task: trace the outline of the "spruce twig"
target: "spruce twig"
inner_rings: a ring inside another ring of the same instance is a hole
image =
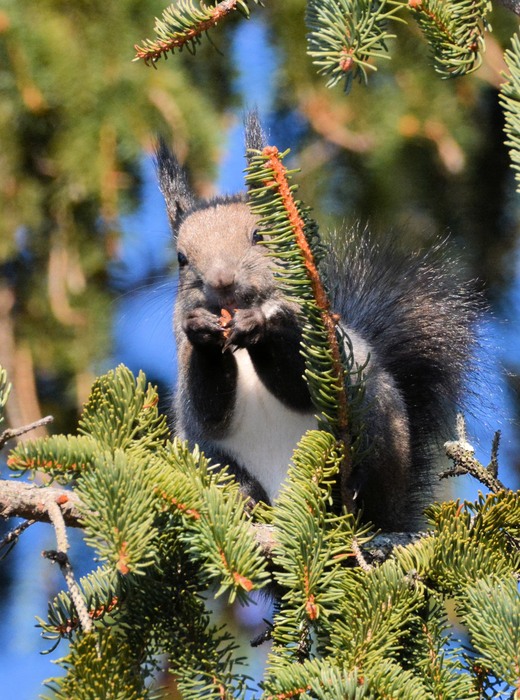
[[[155,41],[144,39],[142,45],[135,45],[136,55],[135,60],[143,59],[145,63],[154,65],[161,57],[166,58],[168,53],[185,48],[194,52],[196,45],[200,43],[202,34],[216,26],[218,22],[231,13],[238,10],[248,17],[249,11],[245,0],[223,0],[213,7],[207,7],[200,3],[200,7],[196,8],[191,0],[180,0],[177,5],[173,4],[164,10],[161,21],[157,17],[154,30],[158,37]]]
[[[42,555],[54,562],[58,563],[67,584],[70,596],[78,615],[79,622],[83,631],[87,633],[91,631],[93,627],[93,623],[80,589],[75,579],[74,573],[67,554],[69,547],[65,521],[59,504],[51,498],[46,498],[46,508],[55,531],[57,546],[57,551],[44,551]]]
[[[317,72],[328,77],[327,87],[334,87],[341,79],[345,79],[345,92],[349,91],[355,78],[367,83],[368,70],[377,70],[371,60],[382,57],[388,58],[387,41],[395,37],[388,29],[388,20],[403,21],[394,15],[402,9],[403,3],[397,0],[387,0],[375,3],[370,0],[307,0],[306,21],[309,31],[308,38],[308,53],[317,68]]]
[[[490,464],[485,468],[474,456],[474,449],[467,440],[465,422],[463,417],[459,414],[457,418],[457,440],[446,442],[444,446],[446,454],[454,462],[453,467],[439,474],[440,479],[469,474],[475,478],[493,493],[497,493],[507,488],[498,478],[498,451],[500,439],[500,431],[495,432],[492,444]]]
[[[371,564],[369,564],[364,555],[358,541],[355,536],[352,541],[351,548],[354,555],[357,563],[360,568],[367,574],[373,568]]]
[[[27,518],[23,523],[5,536],[0,543],[0,549],[11,542],[15,543],[16,537],[31,524],[38,522],[50,523],[50,517],[43,505],[45,496],[53,498],[60,505],[65,523],[69,527],[83,527],[78,507],[82,501],[74,492],[64,488],[50,487],[39,487],[33,484],[9,480],[0,480],[0,518],[16,517]],[[396,546],[405,546],[415,541],[424,535],[421,533],[386,533],[377,535],[367,543],[363,544],[362,553],[364,558],[381,563],[389,557]],[[251,536],[257,543],[264,557],[271,561],[277,546],[276,533],[271,524],[250,523]]]
[[[300,305],[304,322],[301,351],[305,361],[305,374],[312,400],[319,413],[318,420],[344,444],[340,484],[343,504],[352,512],[354,500],[348,484],[352,466],[352,449],[350,408],[345,385],[346,375],[344,364],[344,341],[339,324],[339,317],[332,312],[327,293],[320,277],[316,255],[316,246],[311,246],[312,225],[305,218],[302,207],[293,195],[294,185],[290,185],[290,173],[281,162],[287,153],[280,153],[276,147],[267,146],[261,151],[251,150],[246,178],[248,184],[252,210],[260,216],[260,225],[265,227],[267,239],[263,242],[274,257],[282,261],[279,267],[279,280],[284,291]]]
[[[447,3],[442,0],[410,0],[408,4],[425,36],[431,45],[435,69],[443,78],[465,75],[475,70],[481,65],[484,48],[484,33],[488,26],[487,17],[491,10],[491,0],[460,0],[456,3]]]
[[[509,72],[506,80],[500,87],[500,103],[504,112],[505,122],[504,129],[507,139],[505,143],[508,146],[512,167],[515,172],[515,178],[517,186],[517,191],[520,191],[520,37],[518,33],[513,36],[511,46],[505,53],[505,59]]]

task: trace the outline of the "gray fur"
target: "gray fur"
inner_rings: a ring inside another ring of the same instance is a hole
[[[179,376],[175,401],[176,433],[201,447],[213,461],[229,464],[241,482],[244,491],[256,499],[273,500],[299,433],[315,425],[308,389],[302,377],[304,364],[299,351],[301,330],[297,306],[284,300],[274,280],[272,259],[254,241],[256,221],[245,201],[239,197],[196,202],[174,157],[163,149],[158,154],[160,179],[182,264],[174,324],[178,348]],[[355,471],[351,485],[367,518],[386,530],[412,528],[425,497],[433,456],[433,444],[441,438],[446,417],[460,399],[474,343],[473,325],[478,311],[470,293],[455,280],[445,259],[436,264],[433,254],[400,256],[391,249],[381,250],[370,242],[365,232],[350,231],[334,237],[322,267],[332,293],[332,302],[352,340],[355,358],[361,364],[370,356],[366,377],[365,440],[370,449]],[[258,143],[257,118],[250,120],[249,142]],[[233,315],[225,330],[221,318],[223,308]]]
[[[258,150],[262,150],[266,144],[266,140],[259,119],[257,111],[256,110],[248,113],[245,118],[245,139],[246,153],[249,149]]]

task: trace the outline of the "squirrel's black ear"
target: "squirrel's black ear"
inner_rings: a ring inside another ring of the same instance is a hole
[[[257,110],[252,110],[246,114],[244,121],[245,129],[245,136],[246,156],[248,159],[248,149],[261,150],[266,146],[266,139],[263,131],[260,122]]]
[[[160,139],[155,150],[155,159],[159,182],[159,186],[164,197],[169,218],[172,229],[174,233],[178,225],[179,219],[183,214],[194,206],[195,202],[195,198],[188,183],[186,175],[183,169],[176,158],[162,139]]]

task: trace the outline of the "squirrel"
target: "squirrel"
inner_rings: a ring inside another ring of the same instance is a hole
[[[304,361],[300,352],[302,329],[298,306],[284,297],[273,274],[273,262],[260,242],[263,234],[244,194],[200,200],[191,192],[185,172],[163,141],[156,150],[158,177],[176,243],[179,271],[179,284],[174,313],[174,328],[178,352],[178,380],[174,398],[175,434],[203,451],[212,462],[228,466],[246,496],[272,504],[285,477],[294,447],[306,431],[318,426],[304,374]],[[435,253],[399,255],[391,246],[373,245],[365,231],[355,230],[333,235],[323,264],[325,280],[331,292],[331,305],[351,341],[355,363],[365,367],[364,422],[363,442],[367,447],[352,473],[350,488],[364,519],[387,531],[405,530],[416,526],[431,480],[432,465],[446,419],[461,399],[474,348],[478,304],[470,286],[457,281],[444,254],[438,263]],[[246,148],[262,149],[264,140],[258,119],[254,113],[246,118]]]

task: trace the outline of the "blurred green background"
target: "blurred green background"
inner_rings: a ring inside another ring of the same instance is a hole
[[[167,403],[175,373],[169,318],[175,286],[171,271],[166,218],[155,183],[150,154],[159,133],[171,143],[198,193],[205,196],[242,187],[242,114],[249,107],[258,106],[270,142],[292,150],[291,163],[298,168],[299,197],[312,207],[321,228],[341,227],[356,221],[369,224],[376,235],[400,238],[405,246],[425,247],[448,235],[470,278],[478,278],[495,317],[486,324],[488,354],[505,368],[503,389],[495,375],[487,378],[485,402],[501,391],[510,400],[497,399],[498,410],[476,418],[485,428],[485,450],[495,427],[506,427],[505,461],[512,481],[520,469],[515,430],[519,420],[520,322],[519,196],[510,169],[497,93],[504,67],[503,52],[518,24],[517,17],[499,6],[494,13],[483,66],[472,76],[450,81],[438,79],[430,64],[429,51],[415,26],[396,25],[397,39],[389,46],[392,61],[381,61],[367,88],[356,84],[348,97],[340,89],[328,90],[305,54],[304,0],[266,1],[264,9],[254,6],[249,23],[237,16],[221,24],[193,55],[183,52],[158,63],[157,69],[133,61],[133,46],[151,33],[155,19],[166,5],[156,0],[120,0],[116,3],[93,0],[0,0],[0,359],[15,386],[8,410],[11,424],[20,426],[48,413],[55,415],[54,431],[72,432],[94,376],[121,360],[136,370],[143,365],[152,380],[160,382]],[[10,605],[8,582],[16,579],[4,561],[4,605]]]

